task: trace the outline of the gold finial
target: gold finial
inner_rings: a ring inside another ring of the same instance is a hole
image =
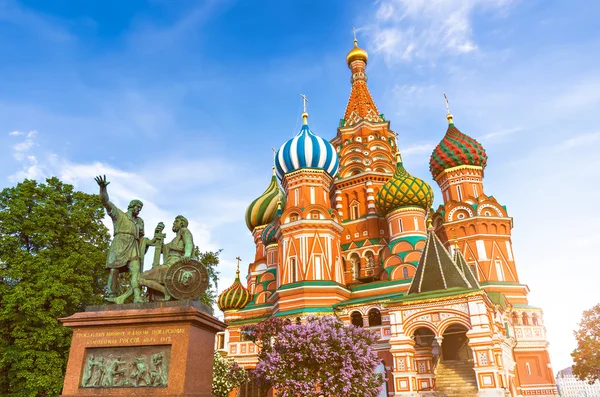
[[[432,221],[434,211],[433,207],[430,207],[427,218],[427,226],[428,230],[433,230],[433,219]]]
[[[445,93],[444,92],[445,103],[446,101],[447,114],[446,118],[447,118],[449,124],[453,124],[453,116],[450,111],[448,98],[447,97]]]
[[[306,96],[304,94],[300,94],[303,100],[303,111],[302,116],[304,125],[307,125],[308,114],[307,111],[307,104],[308,100]]]
[[[397,151],[395,155],[397,163],[402,163],[402,157],[400,151]]]
[[[451,228],[451,229],[453,233],[454,244],[455,250],[458,250],[459,248],[457,236],[456,230],[455,228]]]

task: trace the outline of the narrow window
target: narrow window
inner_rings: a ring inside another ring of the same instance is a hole
[[[475,278],[475,279],[479,281],[477,272],[476,267],[475,265],[470,265],[470,268],[472,273]]]
[[[462,201],[462,194],[460,186],[457,186],[457,189],[458,201]]]
[[[477,186],[478,185],[474,184],[472,185],[475,198],[479,197],[478,196],[478,191]]]
[[[404,232],[403,224],[402,219],[400,219],[398,220],[399,228],[400,233]]]
[[[315,191],[314,187],[311,187],[310,190],[310,196],[311,204],[315,204]]]
[[[525,366],[526,366],[527,371],[528,375],[531,375],[531,370],[529,362],[526,362]]]
[[[495,263],[498,280],[499,281],[504,281],[504,276],[502,268],[502,261],[498,260],[496,260]]]
[[[296,262],[295,258],[291,258],[290,261],[290,278],[292,283],[296,282],[297,281],[296,266]]]
[[[358,205],[356,204],[352,206],[351,211],[351,219],[353,219],[354,220],[359,218],[359,212]]]
[[[409,277],[408,274],[408,270],[405,266],[402,271],[403,273],[403,278],[406,279]]]
[[[314,258],[315,276],[315,280],[321,280],[322,278],[322,274],[321,257],[319,256],[315,256]]]
[[[294,196],[295,196],[294,200],[295,202],[295,206],[298,206],[299,204],[299,198],[298,189],[294,189]]]
[[[414,226],[415,230],[419,231],[417,230],[419,230],[419,226],[418,219],[417,217],[414,217]]]

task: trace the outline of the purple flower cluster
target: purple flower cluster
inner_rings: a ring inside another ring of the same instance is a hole
[[[277,318],[269,319],[253,327],[251,332],[261,346],[261,351],[255,374],[277,389],[280,397],[334,397],[377,397],[384,380],[381,374],[376,374],[375,369],[381,361],[373,349],[378,337],[369,330],[345,324],[333,316],[316,317],[311,315],[303,324],[293,324]]]

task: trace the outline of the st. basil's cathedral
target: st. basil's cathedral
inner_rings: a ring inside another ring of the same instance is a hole
[[[428,182],[410,174],[410,164],[404,164],[391,124],[376,106],[367,86],[366,67],[369,55],[355,43],[346,59],[352,75],[350,97],[334,138],[328,141],[311,131],[305,109],[301,131],[277,150],[272,178],[266,190],[247,207],[246,222],[254,238],[257,253],[246,274],[247,288],[241,282],[239,268],[233,285],[220,294],[218,302],[229,328],[217,337],[217,349],[250,370],[257,364],[257,347],[240,332],[241,326],[257,323],[273,315],[300,322],[309,315],[333,315],[354,326],[368,327],[379,334],[377,350],[382,362],[378,370],[388,378],[380,396],[454,395],[459,396],[508,396],[557,395],[541,308],[528,304],[528,286],[519,279],[511,242],[512,219],[503,205],[484,188],[483,178],[488,159],[483,145],[457,128],[449,111],[446,117],[449,126],[430,157],[430,173],[442,192],[443,204],[433,210],[433,191]],[[236,391],[237,396],[265,395],[252,382]]]

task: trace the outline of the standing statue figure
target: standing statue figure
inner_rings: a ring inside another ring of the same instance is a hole
[[[116,301],[116,291],[118,274],[122,272],[130,272],[131,276],[131,287],[134,297],[134,302],[142,302],[141,289],[139,283],[139,275],[141,271],[141,263],[140,242],[144,235],[144,221],[138,216],[144,204],[139,200],[132,200],[129,205],[126,213],[117,208],[109,199],[107,191],[107,186],[110,182],[106,181],[106,176],[99,176],[95,178],[100,188],[100,198],[108,214],[111,218],[113,222],[114,236],[109,249],[106,266],[110,271],[108,283],[107,301]],[[124,301],[125,297],[121,297],[120,301]]]
[[[173,222],[172,231],[176,233],[175,238],[170,242],[162,246],[163,264],[154,264],[153,268],[141,274],[139,282],[150,290],[159,292],[164,296],[163,300],[170,300],[171,296],[165,287],[165,277],[168,270],[172,265],[181,260],[193,259],[194,249],[195,248],[192,234],[188,228],[189,222],[184,216],[178,215]],[[162,233],[162,228],[164,225],[159,224],[156,231],[158,233]]]

